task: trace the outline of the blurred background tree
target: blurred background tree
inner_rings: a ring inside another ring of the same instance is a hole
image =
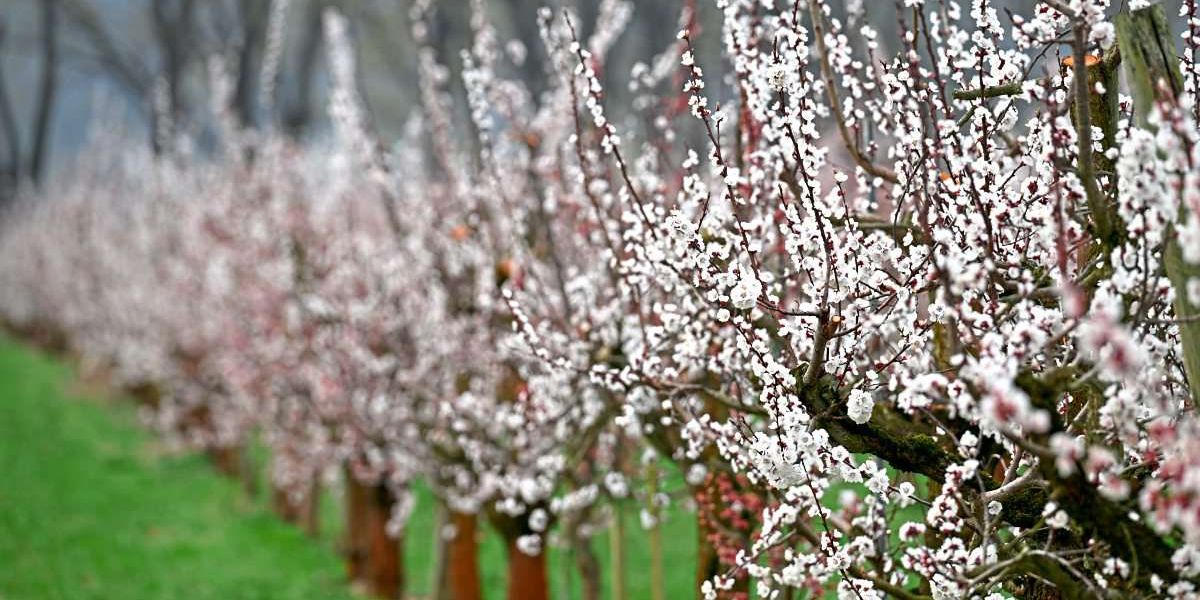
[[[237,78],[232,111],[241,124],[260,128],[267,117],[297,140],[318,139],[328,128],[322,105],[328,84],[322,49],[320,15],[325,7],[336,6],[349,18],[360,61],[360,89],[373,127],[384,141],[396,140],[417,103],[416,66],[409,16],[411,0],[290,0],[285,10],[279,69],[271,102],[262,96],[260,70],[266,51],[271,2],[267,0],[4,0],[0,19],[0,200],[11,197],[18,184],[35,184],[82,148],[92,122],[143,130],[148,143],[156,144],[155,122],[193,132],[201,145],[214,142],[207,63],[212,56],[222,57]],[[521,73],[535,91],[544,89],[544,57],[535,17],[538,7],[571,5],[578,12],[582,36],[591,33],[599,0],[490,0],[488,7],[501,40],[519,40],[526,56]],[[674,40],[681,0],[636,0],[634,21],[603,67],[603,79],[625,82],[630,69],[637,61],[647,61]],[[459,53],[469,40],[468,0],[439,0],[433,37],[440,62],[449,66],[451,90],[462,99]],[[699,0],[698,60],[708,74],[729,72],[721,60],[718,9],[712,0]],[[896,8],[891,2],[848,0],[845,6],[863,5],[881,40],[895,39]],[[609,85],[607,102],[619,108],[628,97],[625,86]],[[1028,8],[1035,0],[996,0],[999,10]]]

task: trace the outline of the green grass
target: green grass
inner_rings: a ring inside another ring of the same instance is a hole
[[[202,456],[169,454],[138,424],[132,404],[79,386],[71,369],[0,335],[0,600],[141,600],[146,599],[227,600],[352,599],[336,551],[344,520],[337,490],[324,490],[321,503],[321,537],[315,541],[277,520],[266,507],[266,494],[248,499],[237,484],[217,475]],[[665,516],[663,540],[667,598],[692,598],[697,533],[693,516],[676,509]],[[432,557],[435,500],[426,488],[417,486],[415,510],[405,533],[405,553],[410,595],[427,594]],[[646,537],[638,525],[638,508],[629,501],[625,511],[626,598],[650,598],[650,558]],[[504,598],[506,561],[503,541],[481,521],[480,561],[485,595],[494,600]],[[548,556],[552,597],[579,598],[579,576],[569,552],[551,546]],[[592,542],[606,574],[610,562],[609,539],[604,532]],[[260,466],[268,459],[261,449],[254,454]]]
[[[173,456],[164,452],[137,426],[133,408],[127,403],[80,401],[71,370],[0,337],[0,597],[4,600],[132,600],[153,599],[226,600],[351,599],[338,559],[328,548],[314,543],[243,496],[237,485],[216,475],[199,455]]]
[[[268,493],[250,499],[238,484],[215,473],[204,456],[171,454],[137,423],[133,403],[81,386],[72,369],[0,335],[0,600],[269,600],[348,600],[355,597],[349,590],[337,551],[345,520],[337,487],[322,489],[320,536],[316,541],[278,520],[266,506]],[[693,598],[697,535],[695,517],[676,506],[665,513],[662,527],[666,596],[672,599]],[[426,487],[414,487],[416,504],[404,538],[409,598],[421,598],[429,593],[436,500]],[[650,598],[650,545],[640,526],[636,502],[624,502],[626,598]],[[506,585],[505,544],[481,519],[480,565],[485,597],[502,600]],[[547,553],[552,598],[581,598],[579,574],[570,551],[551,545]],[[609,597],[611,555],[607,529],[591,542],[604,574],[602,597]],[[267,451],[256,445],[252,456],[260,471],[260,490],[266,490]],[[897,522],[922,519],[924,510],[914,505],[891,517]],[[830,490],[824,501],[833,507],[842,488],[862,492],[862,484],[841,484]],[[667,471],[668,488],[682,487],[680,473]]]
[[[664,573],[664,586],[667,598],[682,600],[694,597],[694,573],[697,543],[697,531],[694,517],[680,509],[668,513],[662,526]],[[415,594],[427,593],[431,562],[434,498],[425,488],[419,486],[413,517],[407,529],[406,552],[410,580],[409,590]],[[626,598],[633,600],[651,598],[650,565],[651,561],[648,541],[639,524],[638,509],[630,503],[623,512],[626,535],[624,549],[626,568],[625,576]],[[505,545],[501,537],[488,527],[480,544],[480,566],[485,598],[503,600],[506,581]],[[580,578],[572,555],[563,548],[550,546],[547,556],[551,596],[555,598],[581,598]],[[608,531],[603,531],[591,541],[604,575],[602,597],[609,597],[611,555]],[[487,527],[481,519],[481,527]]]

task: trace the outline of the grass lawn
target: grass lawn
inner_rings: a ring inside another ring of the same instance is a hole
[[[680,510],[667,515],[663,528],[664,586],[668,600],[683,600],[694,598],[694,574],[697,539],[696,523],[693,516]],[[406,553],[410,593],[418,598],[427,592],[431,560],[434,499],[425,489],[417,489],[417,505],[407,530]],[[651,595],[650,568],[651,561],[648,544],[639,524],[637,510],[630,507],[624,515],[626,541],[624,545],[626,598],[630,600],[650,599]],[[480,545],[480,563],[484,595],[491,600],[504,600],[506,580],[505,548],[502,539],[481,520],[479,525],[486,530]],[[580,579],[572,556],[563,549],[551,546],[547,554],[551,598],[581,598]],[[610,541],[606,531],[593,538],[593,547],[604,573],[602,597],[609,597]]]
[[[259,499],[246,498],[238,485],[217,475],[201,455],[171,455],[137,424],[133,405],[79,386],[71,369],[0,335],[0,600],[269,600],[335,600],[352,598],[335,547],[343,525],[339,495],[327,490],[322,500],[322,536],[315,541],[270,515],[262,493]],[[692,516],[674,511],[666,517],[663,532],[667,598],[691,598],[697,532]],[[426,490],[417,488],[417,506],[407,529],[405,555],[411,596],[427,594],[431,559],[434,501]],[[633,505],[625,514],[628,599],[649,598],[649,552]],[[504,597],[505,577],[504,547],[498,536],[485,528],[480,559],[486,596],[498,600]],[[549,556],[552,596],[578,598],[578,574],[568,553],[552,547]],[[593,543],[607,572],[609,540],[602,534]]]
[[[141,600],[145,599],[228,600],[350,599],[339,560],[329,547],[313,543],[297,530],[286,526],[241,493],[237,485],[216,475],[200,455],[171,456],[154,443],[152,436],[138,427],[132,406],[122,402],[81,401],[71,370],[0,336],[0,600]]]

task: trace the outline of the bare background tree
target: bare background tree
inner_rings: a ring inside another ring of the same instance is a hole
[[[42,65],[41,85],[34,124],[33,145],[29,168],[29,178],[35,182],[40,182],[44,173],[46,157],[48,150],[48,131],[58,86],[59,57],[57,48],[58,42],[58,13],[57,0],[44,0],[41,5]]]
[[[20,141],[12,106],[6,85],[3,61],[0,61],[0,126],[4,135],[5,141],[4,147],[6,154],[4,162],[0,163],[0,202],[5,201],[12,193],[17,181],[20,162]],[[7,38],[7,23],[0,17],[0,56],[2,56]]]
[[[213,128],[205,63],[213,56],[222,56],[237,77],[232,109],[241,124],[257,128],[266,108],[273,108],[283,129],[296,139],[323,135],[329,123],[317,108],[328,90],[328,74],[322,53],[321,14],[326,7],[337,7],[348,17],[362,65],[360,87],[369,120],[385,142],[397,139],[418,101],[414,83],[417,79],[409,19],[412,0],[291,0],[283,26],[282,54],[273,99],[261,98],[259,74],[265,52],[270,6],[269,0],[135,0],[9,0],[0,21],[0,146],[5,150],[0,169],[0,198],[10,196],[22,178],[36,183],[59,162],[71,159],[86,140],[98,97],[107,97],[124,111],[128,126],[144,128],[148,142],[155,145],[156,114],[175,127],[198,132]],[[546,63],[534,15],[540,6],[575,8],[581,36],[594,29],[598,1],[495,0],[488,7],[501,39],[520,41],[526,56],[519,73],[535,93],[545,89]],[[650,60],[672,41],[682,0],[638,0],[630,28],[599,74],[603,81],[624,81],[634,63]],[[450,68],[450,91],[462,98],[460,53],[470,41],[467,0],[437,2],[432,34],[439,61]],[[713,1],[697,1],[700,31],[708,31],[696,40],[697,61],[710,73],[729,72],[721,56],[718,10]],[[896,37],[897,20],[891,3],[866,3],[867,14],[884,44]],[[612,84],[606,102],[618,108],[628,100],[626,87]],[[993,3],[999,11],[1028,9],[1034,0],[1001,0]]]

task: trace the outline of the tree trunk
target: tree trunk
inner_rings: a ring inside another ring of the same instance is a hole
[[[659,476],[657,458],[646,465],[646,480],[648,484],[647,495],[649,499],[646,508],[654,519],[654,523],[647,532],[650,555],[650,568],[651,596],[652,600],[666,600],[663,555],[662,532],[662,512],[657,500],[659,485]]]
[[[709,471],[702,483],[692,490],[697,503],[696,517],[697,521],[698,546],[695,579],[695,591],[697,597],[701,597],[700,591],[704,583],[720,573],[720,559],[716,549],[719,527],[718,520],[720,491],[717,471]],[[705,409],[716,418],[723,419],[728,417],[728,408],[711,398],[705,398]],[[711,446],[705,449],[703,458],[711,464],[717,456],[717,449]]]
[[[445,600],[483,600],[478,560],[478,541],[477,514],[463,513],[451,510],[449,521],[453,529],[453,538],[446,540],[446,568],[444,572],[444,580],[439,584],[443,589]]]
[[[700,590],[705,583],[719,573],[719,563],[716,550],[710,538],[713,532],[707,517],[698,510],[697,515],[697,530],[698,534],[697,545],[697,555],[695,579],[695,588],[697,597],[700,597]]]
[[[302,497],[296,498],[286,490],[275,486],[272,490],[272,505],[276,514],[287,523],[301,527],[310,537],[316,537],[319,533],[319,501],[320,487],[316,478]]]
[[[241,479],[243,490],[248,498],[257,498],[259,489],[259,469],[254,454],[250,449],[251,445],[247,443],[241,454],[241,463],[240,467]]]
[[[285,489],[278,486],[272,486],[272,507],[276,515],[282,520],[290,524],[299,524],[303,510],[302,506],[303,502],[297,500]]]
[[[357,583],[363,581],[366,571],[365,565],[367,552],[364,542],[366,538],[365,531],[366,516],[368,511],[368,494],[367,487],[360,483],[354,475],[352,469],[347,465],[344,475],[345,507],[346,512],[345,517],[346,526],[344,548],[348,579],[352,582]]]
[[[305,17],[304,31],[301,39],[299,55],[296,61],[296,90],[295,99],[284,116],[284,126],[288,134],[297,138],[305,134],[312,118],[312,96],[314,72],[319,56],[319,52],[322,41],[322,13],[328,1],[324,0],[310,0]]]
[[[549,600],[546,555],[544,550],[535,556],[527,555],[518,548],[515,537],[508,541],[508,600]]]
[[[8,200],[10,194],[15,195],[15,190],[20,174],[21,157],[19,136],[15,119],[5,83],[2,65],[0,63],[0,125],[3,129],[7,154],[7,164],[0,164],[0,204]],[[7,31],[5,22],[0,19],[0,52],[2,52]]]
[[[211,462],[217,471],[221,474],[232,479],[241,480],[241,450],[238,446],[210,447],[207,452]]]
[[[445,504],[439,502],[435,505],[434,522],[432,529],[431,544],[432,559],[427,583],[429,588],[426,600],[446,600],[450,592],[446,589],[447,559],[449,540],[444,536],[449,527],[448,518],[449,510]]]
[[[599,600],[602,596],[602,587],[601,583],[602,571],[600,564],[595,552],[590,543],[590,539],[578,538],[574,543],[576,567],[580,574],[582,591],[582,599],[587,600]]]
[[[195,0],[179,0],[172,15],[173,3],[163,0],[157,0],[151,3],[151,17],[161,56],[161,76],[166,88],[166,106],[163,114],[158,115],[154,135],[156,153],[164,150],[161,144],[169,141],[180,128],[180,122],[185,113],[184,76],[192,48],[193,19]]]
[[[1175,37],[1162,5],[1156,4],[1147,8],[1118,15],[1116,22],[1119,48],[1133,94],[1138,126],[1150,129],[1150,117],[1156,103],[1177,107],[1184,83],[1175,48]],[[1193,405],[1200,404],[1200,305],[1193,303],[1188,295],[1187,283],[1200,275],[1200,265],[1185,262],[1177,233],[1173,230],[1167,233],[1163,259],[1164,267],[1175,291],[1174,306],[1180,334],[1184,365]],[[1179,222],[1186,222],[1189,212],[1196,209],[1180,202]]]
[[[30,160],[29,175],[32,181],[40,183],[44,174],[46,158],[48,150],[49,127],[57,89],[58,58],[57,53],[57,0],[42,0],[42,77],[33,133],[33,146]]]
[[[743,543],[747,540],[731,540],[722,531],[729,531],[731,524],[723,520],[721,514],[728,501],[722,497],[721,478],[732,478],[732,475],[724,471],[717,471],[708,473],[703,483],[694,490],[697,503],[698,547],[695,580],[697,598],[701,596],[700,591],[705,582],[728,571],[733,565],[723,560],[718,547],[727,547],[731,544]],[[717,597],[722,599],[739,597],[750,590],[749,578],[743,570],[738,576],[729,590],[718,593]]]
[[[400,598],[404,583],[401,552],[402,540],[388,535],[388,522],[397,498],[383,483],[367,484],[360,483],[348,467],[346,476],[347,540],[346,546],[348,573],[351,580],[375,597],[390,599]]]
[[[625,532],[622,507],[620,500],[615,500],[612,504],[613,514],[612,526],[609,533],[610,549],[610,579],[611,585],[610,596],[612,600],[624,600],[626,596],[625,571]]]
[[[402,540],[388,534],[388,524],[396,500],[390,489],[381,483],[369,487],[369,510],[365,529],[368,553],[366,578],[371,592],[377,597],[390,599],[399,598],[404,585],[401,561],[401,552]]]
[[[315,475],[305,503],[305,508],[302,525],[304,531],[311,537],[315,538],[319,536],[320,532],[320,508],[321,488],[319,480]]]
[[[266,31],[268,3],[260,0],[242,0],[239,5],[239,12],[242,28],[242,43],[238,56],[238,70],[233,103],[240,127],[251,128],[257,127],[258,73],[256,68],[261,59],[263,43]]]

